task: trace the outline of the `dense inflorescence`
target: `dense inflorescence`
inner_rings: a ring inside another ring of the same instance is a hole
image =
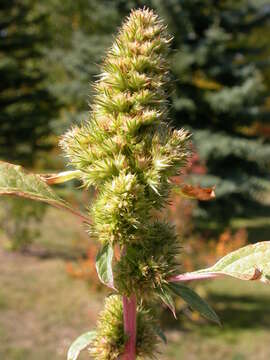
[[[178,265],[176,261],[176,256],[179,252],[179,245],[173,227],[168,224],[155,221],[147,226],[149,227],[142,236],[143,242],[136,243],[126,249],[126,253],[117,263],[115,267],[115,281],[117,289],[123,294],[129,297],[132,293],[136,293],[139,298],[146,299],[150,299],[155,295],[155,291],[161,288],[166,284],[168,279],[177,273]]]
[[[127,340],[127,338],[124,332],[123,319],[123,306],[121,297],[117,295],[113,295],[106,298],[105,305],[105,309],[100,313],[97,325],[97,334],[89,349],[91,358],[98,360],[116,360],[123,353],[125,344]],[[155,350],[155,347],[158,342],[157,331],[157,322],[146,308],[145,310],[141,305],[137,307],[137,330],[136,349],[137,359],[144,359],[148,357],[151,358]]]
[[[89,121],[69,131],[63,138],[61,144],[72,165],[80,171],[81,180],[86,187],[93,186],[98,190],[97,198],[90,212],[93,223],[91,230],[92,236],[96,236],[103,245],[119,246],[123,255],[114,267],[115,286],[121,295],[129,296],[134,292],[139,299],[146,299],[158,292],[171,276],[176,273],[177,265],[176,258],[179,247],[172,227],[166,223],[154,221],[153,210],[159,210],[167,203],[171,188],[170,177],[177,175],[180,169],[185,166],[189,155],[189,135],[183,130],[172,130],[168,123],[168,100],[169,75],[167,57],[170,39],[162,22],[152,11],[144,9],[133,11],[122,27],[102,66],[102,71],[99,79],[95,85],[95,95]],[[123,349],[123,341],[113,341],[113,346],[108,339],[109,349],[103,353],[115,354]],[[114,359],[113,355],[95,356],[100,359]],[[120,322],[115,321],[115,327],[120,329]],[[97,328],[102,332],[102,325]],[[123,339],[123,334],[116,332]]]

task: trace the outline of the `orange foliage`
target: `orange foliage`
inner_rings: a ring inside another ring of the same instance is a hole
[[[192,215],[196,202],[184,197],[179,194],[173,194],[169,205],[164,211],[162,216],[174,224],[184,250],[183,249],[181,260],[182,268],[183,272],[193,271],[199,268],[209,266],[214,263],[220,258],[228,253],[241,247],[247,244],[248,236],[245,229],[240,229],[234,233],[228,229],[223,232],[218,238],[208,238],[204,235],[198,234],[194,228],[192,220]],[[201,162],[195,151],[188,167],[184,174],[173,178],[173,182],[181,187],[184,181],[184,177],[189,174],[203,174],[207,172],[206,167]],[[205,189],[198,187],[186,186],[186,189],[183,187],[184,191],[186,190],[187,194],[197,196],[198,193],[208,200],[214,196],[213,188]]]
[[[235,250],[246,245],[247,245],[248,237],[246,229],[239,229],[233,234],[231,230],[227,229],[216,239],[214,238],[209,240],[202,237],[191,237],[187,239],[184,244],[185,254],[189,255],[182,260],[183,270],[188,272],[193,271],[201,267],[207,267],[216,262],[218,259]]]

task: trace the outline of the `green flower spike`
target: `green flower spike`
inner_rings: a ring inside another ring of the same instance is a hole
[[[173,228],[167,224],[154,221],[152,213],[154,209],[159,210],[167,203],[171,188],[170,177],[178,174],[180,169],[185,166],[189,155],[189,135],[183,130],[172,130],[168,124],[167,98],[170,82],[167,57],[170,39],[162,22],[150,9],[133,11],[122,27],[102,66],[100,78],[95,85],[95,96],[89,121],[81,126],[74,128],[63,137],[61,144],[72,165],[79,169],[81,179],[86,187],[95,186],[98,191],[98,196],[90,212],[93,222],[90,231],[105,246],[118,244],[123,255],[113,270],[115,279],[114,284],[121,294],[130,298],[136,295],[137,299],[149,299],[154,295],[158,296],[167,279],[177,274],[177,265],[176,258],[179,248]],[[105,325],[107,320],[102,317],[104,324],[98,326],[96,345],[91,351],[92,356],[101,359],[115,359],[124,349],[123,334],[119,333],[119,321],[112,331],[113,323]],[[109,325],[112,334],[114,330],[118,341],[109,342],[114,338],[110,333],[101,335]],[[150,357],[155,353],[152,345],[151,352]],[[104,340],[104,347],[100,346]]]
[[[179,173],[179,168],[185,166],[189,155],[189,135],[184,130],[174,131],[168,126],[167,99],[169,80],[167,56],[170,39],[162,22],[151,10],[134,10],[121,29],[102,66],[102,72],[95,86],[95,95],[89,121],[79,127],[74,128],[63,137],[61,144],[70,161],[80,172],[80,176],[85,186],[94,185],[98,190],[98,197],[91,211],[93,226],[91,230],[103,244],[118,244],[122,247],[134,243],[143,243],[146,231],[152,222],[152,209],[159,209],[167,202],[171,186],[169,178]]]

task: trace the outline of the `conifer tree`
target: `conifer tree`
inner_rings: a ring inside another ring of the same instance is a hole
[[[1,80],[0,87],[0,154],[2,158],[19,161],[32,167],[37,151],[49,148],[45,138],[51,133],[50,124],[52,118],[57,117],[56,108],[56,100],[49,92],[45,83],[46,74],[41,65],[44,47],[49,47],[49,30],[47,26],[47,15],[36,9],[34,0],[3,0],[0,4],[0,76]]]
[[[88,103],[91,102],[92,93],[90,83],[94,81],[99,69],[98,65],[102,60],[106,50],[111,43],[112,34],[122,19],[117,7],[117,1],[101,0],[65,0],[64,2],[60,0],[49,0],[43,5],[50,14],[49,25],[53,32],[52,47],[46,54],[46,59],[49,65],[50,89],[54,95],[60,101],[61,111],[54,128],[60,136],[72,123],[77,122],[78,123],[87,118],[89,108]]]
[[[51,94],[46,83],[48,76],[42,63],[45,49],[49,52],[50,36],[50,30],[48,26],[48,15],[42,9],[37,7],[37,2],[32,0],[1,0],[0,5],[0,129],[0,157],[4,159],[19,162],[32,168],[40,157],[41,151],[47,150],[53,146],[54,142],[48,141],[48,136],[52,134],[51,121],[57,117],[57,100]],[[17,202],[12,199],[1,200],[1,230],[5,232],[10,242],[8,246],[13,249],[23,249],[39,236],[39,232],[30,226],[33,222],[39,223],[44,215],[45,208],[41,204],[29,202]]]
[[[243,0],[239,1],[187,0],[169,0],[165,1],[153,1],[168,23],[170,31],[176,34],[172,45],[175,50],[172,57],[173,71],[176,81],[177,90],[172,96],[173,117],[176,125],[192,129],[194,144],[201,160],[207,168],[207,176],[194,177],[194,181],[206,186],[217,185],[216,202],[200,203],[198,215],[207,220],[216,220],[219,225],[226,224],[232,219],[236,217],[265,215],[267,207],[262,204],[262,194],[269,189],[270,144],[268,139],[252,130],[254,123],[260,121],[269,124],[269,114],[262,109],[268,91],[264,83],[259,58],[264,49],[265,41],[258,39],[256,43],[250,41],[254,31],[267,26],[267,22],[270,17],[270,5],[255,6],[255,2]]]

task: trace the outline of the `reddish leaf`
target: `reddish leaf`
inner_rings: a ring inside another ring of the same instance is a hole
[[[199,186],[195,187],[195,186],[185,184],[179,190],[181,194],[187,197],[196,199],[204,201],[210,200],[214,198],[215,198],[215,187],[205,188],[203,188]]]

